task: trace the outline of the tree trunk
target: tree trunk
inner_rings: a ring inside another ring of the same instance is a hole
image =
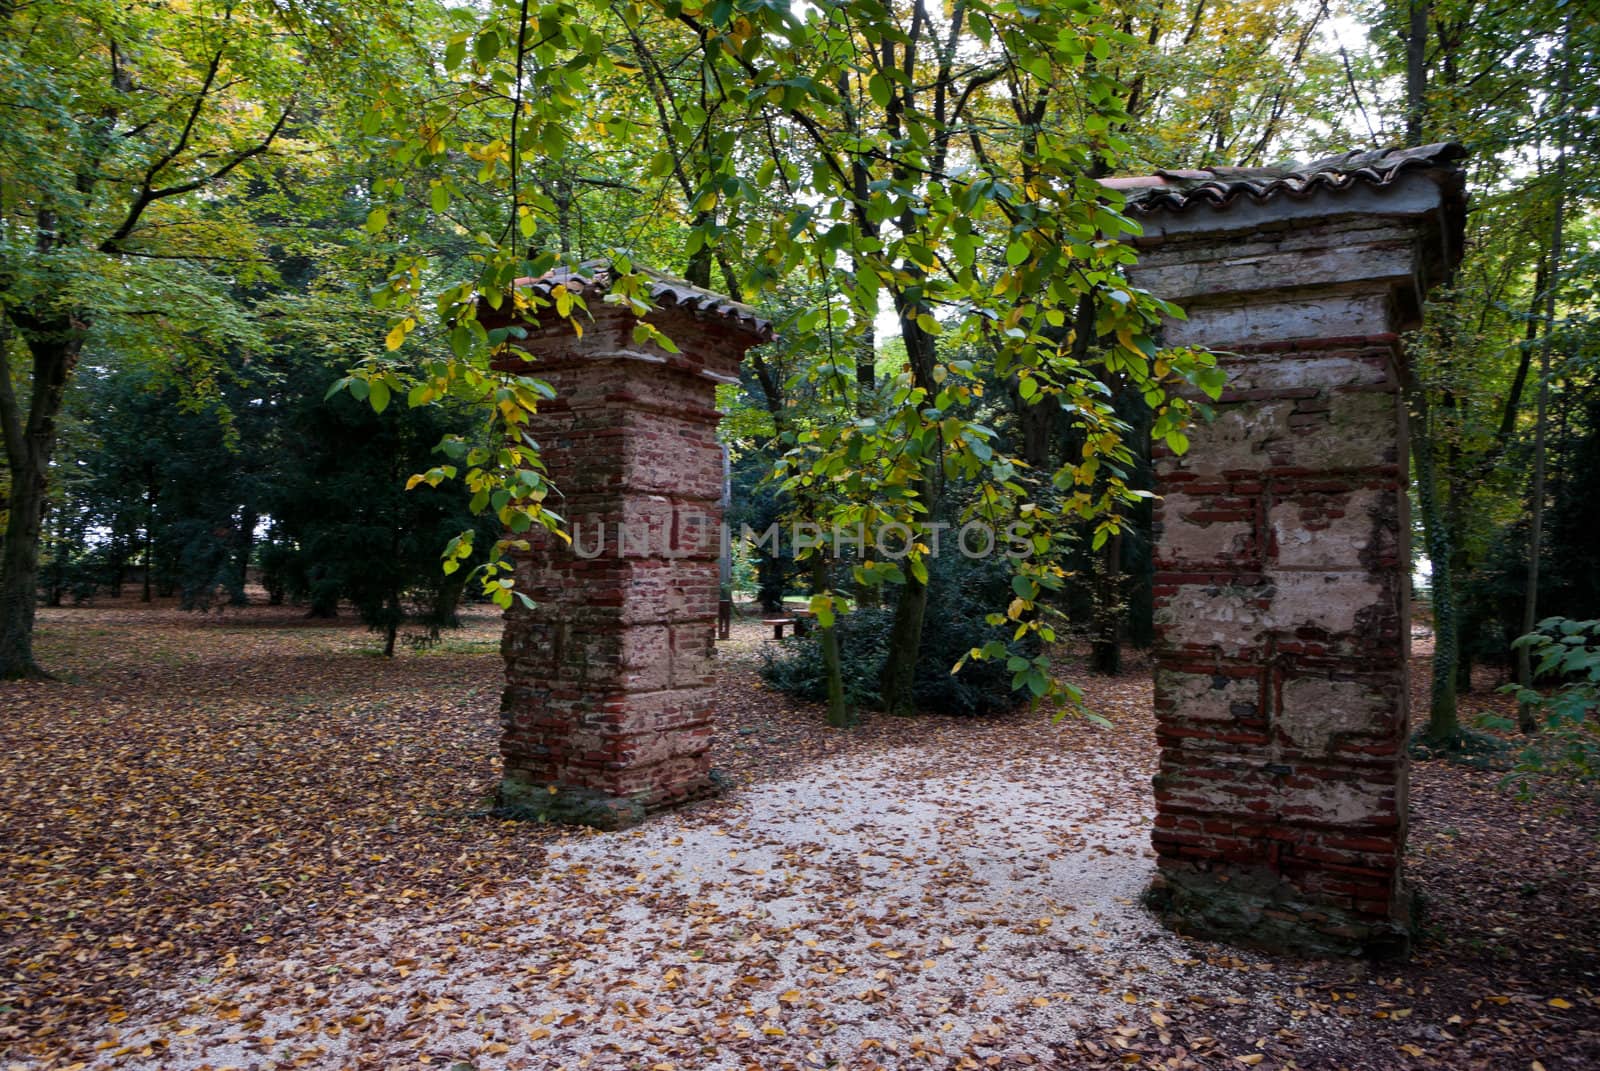
[[[30,458],[26,469],[12,462],[12,481],[4,553],[0,561],[0,679],[37,678],[46,677],[35,662],[32,646],[38,578],[38,556],[44,495],[43,467],[35,469]]]
[[[63,526],[58,513],[53,523],[49,520],[51,513],[46,499],[40,526],[41,533],[49,527],[53,527],[52,550],[48,567],[40,569],[45,605],[54,609],[62,606],[64,592],[66,585],[65,564],[62,552],[65,543]]]
[[[1538,590],[1546,489],[1546,436],[1553,337],[1558,292],[1562,276],[1563,232],[1566,203],[1567,146],[1570,112],[1569,104],[1572,69],[1572,11],[1566,13],[1563,35],[1563,65],[1558,98],[1559,130],[1555,204],[1548,258],[1549,277],[1545,300],[1545,323],[1540,358],[1540,375],[1535,426],[1534,467],[1530,497],[1530,517],[1527,574],[1522,631],[1526,635],[1535,631],[1538,617]],[[1533,688],[1533,675],[1530,648],[1525,644],[1518,648],[1517,666],[1519,684],[1524,689]],[[1526,734],[1537,733],[1538,723],[1531,703],[1519,704],[1519,728]]]
[[[1021,432],[1021,453],[1023,460],[1039,472],[1049,472],[1055,433],[1055,420],[1060,405],[1053,394],[1036,395],[1031,404],[1022,399],[1017,385],[1020,381],[1013,377],[1011,384],[1011,393]]]
[[[1109,538],[1102,550],[1094,586],[1091,631],[1091,648],[1090,667],[1093,672],[1107,676],[1119,676],[1121,667],[1121,635],[1125,606],[1122,588],[1122,536],[1120,532]]]
[[[229,594],[229,604],[235,606],[248,606],[248,598],[246,591],[248,580],[249,565],[254,545],[255,529],[260,519],[259,513],[251,508],[246,508],[235,534],[235,544],[232,567],[232,572],[236,580]]]
[[[865,415],[872,408],[872,395],[876,388],[876,331],[874,319],[868,317],[856,348],[856,380],[858,391],[858,411]],[[852,585],[852,592],[857,607],[879,607],[882,601],[882,587],[878,584],[857,583]],[[875,561],[871,546],[863,546],[859,551],[862,565]],[[858,275],[860,271],[859,261],[852,261]],[[870,312],[876,313],[875,303]]]
[[[460,599],[464,591],[465,581],[465,574],[460,571],[441,581],[435,595],[427,620],[429,627],[435,631],[460,627],[458,612]]]
[[[1409,0],[1408,27],[1406,38],[1406,101],[1406,145],[1414,147],[1423,145],[1426,117],[1427,48],[1430,8],[1430,0]]]
[[[883,673],[882,692],[884,707],[887,713],[898,716],[911,716],[916,713],[914,689],[916,665],[919,657],[921,636],[928,600],[928,587],[908,574],[900,590]]]
[[[882,697],[885,711],[898,717],[915,715],[914,682],[928,600],[928,586],[913,575],[908,562],[905,569],[906,577],[899,594],[882,681]],[[915,384],[929,390],[937,389],[932,378],[937,346],[934,338],[916,325],[915,318],[920,310],[896,293],[902,332]],[[923,458],[922,478],[917,482],[916,491],[926,510],[924,516],[929,522],[937,519],[940,496],[941,463],[937,447],[932,456]]]
[[[144,571],[141,601],[147,603],[152,602],[155,565],[155,511],[157,492],[153,473],[147,472],[145,535],[144,544]]]
[[[1457,649],[1459,637],[1451,569],[1454,560],[1453,535],[1439,503],[1437,469],[1430,431],[1428,401],[1423,388],[1413,389],[1413,408],[1417,409],[1412,438],[1412,453],[1428,557],[1432,568],[1432,580],[1435,647],[1428,723],[1424,731],[1424,738],[1433,743],[1444,743],[1457,737],[1460,731],[1458,713],[1456,682]]]
[[[6,325],[0,324],[0,428],[12,477],[6,538],[0,561],[0,679],[49,678],[35,661],[32,642],[35,621],[40,543],[50,455],[55,442],[55,427],[67,379],[82,343],[82,332],[66,318],[45,323],[30,317],[25,326],[13,309],[10,318],[18,322],[33,357],[32,392],[25,426],[12,385]]]
[[[842,676],[842,663],[837,624],[839,618],[835,617],[835,624],[827,626],[819,626],[819,641],[825,672],[827,696],[827,725],[839,728],[848,728],[857,724],[857,719],[845,700]],[[814,551],[811,560],[812,593],[819,594],[831,591],[828,559],[819,551]]]
[[[398,631],[404,616],[402,611],[397,593],[391,591],[385,600],[384,643],[384,657],[392,659],[394,655]]]

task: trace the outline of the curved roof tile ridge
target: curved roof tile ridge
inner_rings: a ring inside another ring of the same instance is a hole
[[[753,308],[730,298],[636,263],[631,270],[650,279],[651,300],[659,306],[677,307],[696,314],[723,318],[764,339],[773,337],[773,325]],[[529,287],[547,296],[558,284],[584,297],[604,297],[618,276],[611,261],[600,259],[583,262],[575,268],[560,266],[536,279],[518,279],[514,285]]]
[[[1454,167],[1468,152],[1457,142],[1443,142],[1417,147],[1356,150],[1310,162],[1258,168],[1216,167],[1201,169],[1158,170],[1155,175],[1102,180],[1105,186],[1125,192],[1127,214],[1144,217],[1158,212],[1181,212],[1203,203],[1220,209],[1246,198],[1259,203],[1281,197],[1306,198],[1321,190],[1339,190],[1362,184],[1380,187],[1391,185],[1401,174],[1414,170]]]

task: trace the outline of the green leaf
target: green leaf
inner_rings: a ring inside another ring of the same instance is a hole
[[[870,78],[868,87],[871,98],[880,108],[886,108],[890,103],[892,96],[892,87],[886,78],[880,73],[874,73]]]
[[[920,557],[916,557],[909,560],[909,567],[914,578],[920,583],[924,585],[928,584],[929,576],[928,569],[925,561]]]
[[[501,45],[499,34],[492,28],[479,35],[474,44],[474,56],[479,64],[486,65],[493,61],[500,51]]]
[[[381,413],[388,407],[391,395],[389,387],[381,380],[374,379],[369,382],[369,400],[375,412]]]

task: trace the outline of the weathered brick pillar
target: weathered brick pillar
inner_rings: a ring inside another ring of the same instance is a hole
[[[1137,284],[1185,306],[1189,319],[1167,325],[1166,343],[1224,350],[1228,384],[1214,422],[1196,427],[1187,456],[1160,458],[1156,562],[1158,776],[1154,840],[1160,870],[1149,900],[1185,932],[1299,951],[1404,955],[1408,945],[1412,906],[1401,875],[1407,825],[1408,465],[1399,332],[1416,325],[1422,293],[1455,263],[1463,211],[1457,147],[1436,146],[1409,154],[1328,162],[1297,173],[1183,173],[1161,180],[1132,180],[1131,210],[1145,226]]]
[[[722,479],[715,386],[737,381],[739,360],[749,347],[771,336],[770,328],[742,306],[679,282],[661,279],[652,287],[657,309],[648,319],[681,350],[676,354],[634,340],[635,316],[602,300],[612,279],[605,265],[585,265],[592,278],[564,274],[536,283],[547,292],[558,283],[583,296],[592,316],[581,337],[551,313],[519,345],[533,362],[513,366],[550,382],[557,397],[541,405],[532,430],[559,496],[550,505],[568,521],[572,545],[541,531],[517,562],[516,583],[536,606],[514,605],[507,615],[503,644],[507,681],[502,707],[504,773],[497,805],[507,813],[616,829],[639,822],[646,812],[706,795],[716,787],[707,752],[711,734],[714,632],[717,612]]]

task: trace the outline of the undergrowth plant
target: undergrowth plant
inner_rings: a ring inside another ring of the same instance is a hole
[[[1513,646],[1529,648],[1535,680],[1556,683],[1550,691],[1510,684],[1500,689],[1540,713],[1542,731],[1520,755],[1506,780],[1527,787],[1534,777],[1547,776],[1588,784],[1600,779],[1600,736],[1596,732],[1596,716],[1600,711],[1600,619],[1578,621],[1554,616],[1541,621],[1536,631],[1518,638]],[[1509,731],[1518,727],[1512,719],[1486,714],[1478,720],[1487,728]]]

